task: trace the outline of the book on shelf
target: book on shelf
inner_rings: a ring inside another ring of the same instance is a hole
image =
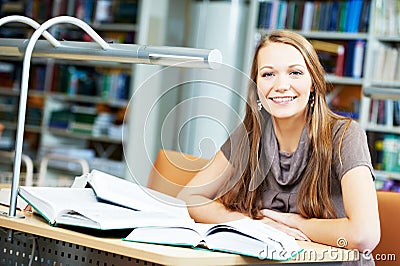
[[[400,105],[398,100],[388,99],[385,100],[381,99],[372,98],[371,100],[369,117],[369,121],[371,125],[383,125],[389,128],[396,127],[400,126]]]
[[[400,156],[400,138],[398,135],[392,134],[384,134],[383,139],[383,145],[382,166],[383,170],[391,172],[399,172],[400,170],[400,164],[399,160]]]
[[[397,46],[380,45],[375,49],[374,54],[375,65],[374,63],[374,73],[373,77],[374,81],[396,82],[400,81],[400,76],[399,72],[400,68],[400,56],[399,47]]]
[[[363,75],[363,65],[365,52],[365,48],[366,44],[365,40],[350,40],[346,42],[345,55],[346,58],[344,68],[344,76],[346,76],[356,78],[361,78]]]
[[[374,30],[376,34],[379,34],[383,36],[396,36],[400,34],[400,23],[399,19],[400,11],[400,1],[375,1],[375,9],[374,7],[375,17]]]
[[[304,31],[311,31],[312,27],[313,17],[314,9],[314,5],[312,2],[308,1],[307,0],[304,4],[304,10],[303,14],[302,25],[301,29]]]
[[[1,84],[0,86],[6,88],[11,88],[15,87],[14,83],[15,84],[18,78],[17,78],[19,71],[20,73],[18,65],[10,62],[0,62],[0,76]]]
[[[367,136],[368,144],[371,155],[371,161],[373,166],[375,170],[383,170],[383,135],[378,132],[368,131],[366,132]]]
[[[365,40],[351,40],[344,42],[337,42],[317,40],[310,40],[313,46],[316,50],[323,65],[327,73],[331,73],[337,76],[346,76],[356,78],[361,78],[363,74],[363,67],[366,43]]]
[[[397,69],[399,57],[399,49],[396,47],[390,47],[386,49],[385,54],[386,54],[385,58],[385,62],[383,70],[383,80],[388,81],[395,81],[397,77],[396,76],[399,69]]]
[[[128,241],[180,246],[187,246],[195,248],[203,248],[212,250],[232,253],[266,259],[284,261],[292,258],[302,251],[296,242],[294,238],[260,221],[247,218],[218,224],[204,224],[200,223],[184,224],[180,226],[171,226],[141,227],[133,229],[131,233],[122,240]]]
[[[294,0],[290,1],[280,0],[274,0],[270,1],[259,1],[259,6],[257,27],[261,29],[281,29],[283,28],[306,31],[326,31],[349,32],[367,32],[369,23],[369,17],[371,1],[354,0],[332,1],[306,1]]]
[[[348,2],[348,10],[352,12],[347,12],[346,27],[345,31],[348,32],[358,32],[360,23],[361,13],[363,2],[362,0],[352,0]]]
[[[369,0],[367,1],[362,1],[362,6],[360,16],[360,18],[358,32],[368,32],[369,24],[369,20],[371,8],[371,1]]]
[[[102,172],[97,170],[92,170],[90,173],[76,178],[72,187],[33,187],[21,186],[19,189],[19,195],[34,208],[33,209],[46,219],[50,225],[57,226],[63,225],[83,227],[103,230],[126,229],[145,226],[170,226],[183,223],[189,224],[194,222],[189,216],[185,203],[179,200],[158,192],[156,193],[147,188],[141,186],[134,183]]]
[[[317,52],[320,59],[327,73],[331,73],[337,76],[344,76],[345,54],[345,45],[341,43],[333,42],[318,40],[310,40],[310,41],[314,48]]]

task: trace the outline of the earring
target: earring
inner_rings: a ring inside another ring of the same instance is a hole
[[[257,106],[259,111],[263,110],[262,109],[262,104],[260,100],[258,98],[257,100]]]
[[[309,98],[310,107],[313,108],[314,107],[315,97],[315,92],[311,92]]]

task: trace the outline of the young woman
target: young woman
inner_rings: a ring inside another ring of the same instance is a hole
[[[357,123],[347,118],[339,116],[330,111],[326,102],[327,87],[324,75],[324,71],[312,46],[304,37],[286,30],[277,30],[263,38],[255,51],[251,72],[251,78],[254,83],[249,86],[245,118],[242,125],[235,131],[217,153],[208,167],[198,173],[195,177],[177,196],[186,201],[191,215],[196,221],[208,223],[219,223],[247,217],[259,219],[299,239],[308,240],[363,251],[374,249],[380,238],[380,228],[376,194],[373,179],[371,162],[365,132]]]

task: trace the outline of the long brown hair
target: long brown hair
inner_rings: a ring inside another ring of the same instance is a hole
[[[325,96],[329,90],[324,77],[325,72],[312,45],[302,35],[286,30],[277,30],[262,38],[255,50],[251,70],[251,83],[248,89],[246,112],[243,122],[244,128],[242,136],[233,146],[231,162],[235,168],[236,177],[226,183],[229,188],[223,188],[229,192],[222,194],[219,199],[228,209],[248,214],[251,218],[261,218],[262,200],[266,175],[260,169],[260,142],[262,133],[263,119],[261,112],[257,110],[257,92],[256,83],[258,72],[258,54],[260,49],[271,43],[284,43],[295,47],[303,56],[312,80],[314,100],[313,105],[309,104],[307,112],[307,119],[309,147],[309,160],[303,174],[299,191],[297,197],[297,203],[300,214],[305,217],[326,218],[335,218],[336,214],[331,201],[331,184],[330,180],[333,151],[333,144],[332,133],[333,127],[337,120],[347,119],[344,132],[350,124],[351,120],[335,114],[329,108]],[[265,179],[264,183],[254,189],[250,189],[251,179],[257,176]]]

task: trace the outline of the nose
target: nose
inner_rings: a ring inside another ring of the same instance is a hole
[[[290,83],[288,77],[284,75],[279,75],[276,80],[276,82],[275,87],[274,85],[276,91],[285,91],[290,89]]]

